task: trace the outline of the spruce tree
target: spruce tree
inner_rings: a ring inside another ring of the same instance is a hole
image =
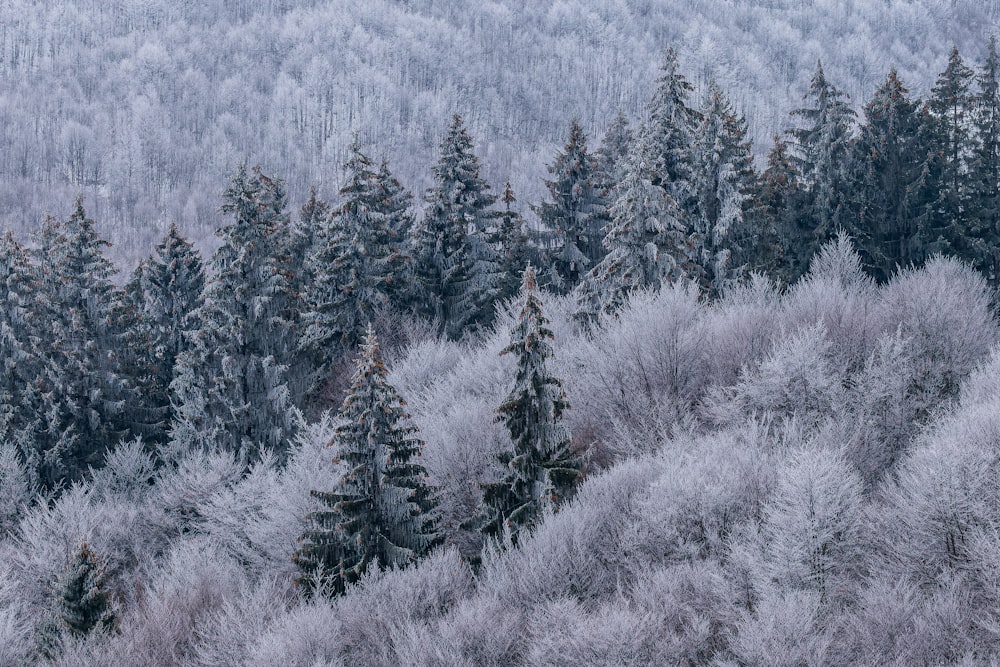
[[[492,321],[494,302],[498,295],[495,268],[485,255],[486,235],[495,221],[496,213],[490,210],[496,199],[489,191],[489,187],[479,176],[479,163],[473,151],[472,141],[460,116],[456,114],[441,144],[438,164],[434,168],[435,186],[429,190],[425,198],[429,205],[416,244],[417,275],[424,292],[424,312],[438,321],[442,332],[452,339],[459,339],[468,331],[486,326]]]
[[[603,232],[606,222],[606,206],[599,189],[594,162],[587,149],[587,138],[579,122],[574,118],[570,124],[567,142],[548,169],[553,179],[545,181],[550,199],[535,209],[542,224],[555,235],[556,245],[552,252],[554,263],[554,273],[551,286],[557,291],[564,293],[574,289],[589,269],[594,267],[604,257]]]
[[[570,433],[562,421],[562,414],[569,406],[560,380],[550,375],[546,361],[552,357],[552,334],[536,293],[537,287],[534,269],[529,266],[523,274],[522,305],[518,321],[511,332],[511,340],[501,353],[515,355],[517,367],[514,386],[498,409],[498,420],[503,421],[510,435],[513,450],[501,455],[499,461],[503,472],[500,479],[483,487],[482,529],[485,535],[500,536],[508,528],[515,543],[521,531],[536,525],[546,507],[557,508],[571,496],[581,476],[581,460],[570,451]]]
[[[633,137],[628,117],[620,110],[606,130],[599,149],[594,152],[595,174],[595,180],[599,193],[605,200],[609,200],[617,183],[622,180],[625,164],[632,147]]]
[[[202,303],[195,313],[199,326],[190,336],[190,347],[178,357],[177,375],[171,384],[176,415],[172,430],[173,446],[181,450],[193,447],[244,451],[252,461],[266,448],[283,457],[293,431],[294,413],[281,357],[287,352],[288,275],[284,270],[278,230],[287,224],[285,185],[262,174],[258,167],[249,172],[241,165],[223,195],[222,212],[231,215],[231,221],[218,232],[223,242],[212,258],[212,278],[205,286]]]
[[[511,184],[507,181],[501,200],[504,208],[500,215],[495,243],[501,263],[498,285],[501,298],[508,299],[516,296],[520,288],[521,276],[530,261],[531,249],[524,228],[524,219],[514,207],[517,200]]]
[[[885,281],[898,269],[921,259],[920,253],[924,243],[920,236],[909,193],[918,179],[925,157],[922,153],[919,134],[919,103],[909,99],[907,90],[900,81],[895,70],[891,70],[883,84],[864,107],[864,122],[854,146],[856,176],[849,190],[855,199],[855,243],[858,247],[869,271],[879,280]]]
[[[416,281],[413,252],[414,220],[412,209],[412,195],[400,182],[389,168],[387,160],[383,160],[380,166],[376,182],[376,200],[380,211],[385,217],[384,227],[387,234],[387,246],[390,250],[389,256],[386,289],[391,305],[404,312],[415,310],[419,292],[416,286]]]
[[[84,637],[96,629],[111,629],[116,621],[112,607],[107,575],[103,564],[86,542],[82,542],[76,550],[69,564],[57,582],[55,592],[57,615],[63,627],[76,637]]]
[[[995,35],[988,40],[987,57],[979,69],[976,79],[978,90],[974,102],[975,146],[970,166],[973,195],[972,207],[977,217],[976,226],[983,238],[986,251],[981,265],[994,285],[1000,280],[1000,56]]]
[[[725,286],[737,278],[741,270],[734,257],[739,254],[738,245],[746,234],[745,212],[752,192],[754,179],[751,147],[747,135],[746,120],[734,111],[729,101],[716,85],[712,84],[709,89],[705,105],[701,113],[701,122],[697,130],[693,180],[698,203],[695,227],[695,239],[704,290],[712,297],[718,297]]]
[[[774,144],[768,156],[766,168],[760,177],[751,202],[748,217],[749,223],[736,250],[735,261],[737,265],[744,265],[750,270],[770,276],[779,283],[788,284],[808,270],[808,264],[800,265],[795,260],[803,256],[801,231],[797,221],[799,211],[800,193],[797,171],[788,152],[787,145],[779,135],[774,135]]]
[[[294,559],[302,573],[298,582],[308,590],[315,578],[326,579],[333,592],[342,593],[347,584],[354,582],[374,563],[383,568],[407,566],[420,558],[439,541],[429,514],[435,505],[432,489],[427,485],[425,469],[416,461],[424,446],[405,411],[405,403],[388,380],[375,334],[369,326],[352,382],[338,416],[341,424],[336,430],[333,444],[337,449],[337,463],[344,465],[345,473],[333,491],[312,491],[325,507],[311,515],[312,528],[304,534]]]
[[[112,280],[116,271],[103,252],[110,244],[96,234],[94,226],[78,198],[73,214],[65,222],[49,218],[41,227],[33,255],[40,279],[39,319],[46,324],[40,331],[40,353],[48,360],[41,379],[44,423],[38,437],[42,483],[51,487],[61,482],[79,479],[90,466],[99,466],[108,450],[127,434],[132,416],[127,411],[134,396],[122,377],[119,355],[123,342],[115,314],[117,296]]]

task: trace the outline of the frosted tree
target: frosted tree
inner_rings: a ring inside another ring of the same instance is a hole
[[[472,141],[460,117],[456,113],[441,144],[438,164],[434,168],[435,185],[426,194],[428,205],[416,242],[417,275],[423,287],[426,313],[437,319],[442,330],[449,338],[458,339],[467,331],[488,325],[493,317],[493,305],[497,296],[496,277],[484,252],[486,245],[485,236],[497,216],[491,208],[495,201],[486,182],[479,177],[479,162],[473,151]]]
[[[324,381],[332,364],[361,341],[368,323],[373,322],[378,311],[389,303],[389,292],[400,251],[382,208],[379,177],[368,157],[361,152],[360,143],[354,141],[346,164],[347,180],[340,192],[343,202],[335,211],[326,231],[324,241],[308,259],[309,271],[314,277],[305,294],[306,313],[302,316],[305,326],[299,346],[308,354],[319,374],[319,382]]]
[[[190,347],[178,357],[177,376],[171,384],[176,415],[172,431],[173,446],[182,450],[190,448],[217,448],[244,452],[253,460],[267,448],[283,456],[293,430],[294,412],[280,359],[288,347],[286,325],[288,277],[283,266],[278,230],[287,223],[285,190],[283,184],[262,174],[258,167],[249,172],[241,165],[224,193],[222,211],[230,215],[232,220],[218,232],[223,242],[212,258],[212,278],[205,288],[202,305],[195,312],[200,327],[191,333]]]
[[[595,178],[600,194],[606,198],[610,198],[616,184],[622,179],[625,165],[632,146],[633,136],[628,117],[620,110],[605,132],[599,149],[594,152],[595,172]]]
[[[555,235],[556,245],[552,251],[553,271],[552,288],[564,293],[570,291],[577,285],[589,269],[595,266],[604,257],[603,238],[606,206],[597,181],[594,161],[587,149],[587,138],[579,122],[575,118],[570,124],[568,139],[563,149],[557,153],[554,162],[547,167],[552,179],[545,182],[548,192],[548,200],[535,209],[543,225]]]
[[[501,212],[494,242],[500,259],[500,269],[498,283],[501,298],[507,299],[516,296],[520,288],[522,273],[530,261],[531,249],[524,225],[524,219],[514,207],[517,200],[511,184],[507,181],[501,200],[504,208]]]
[[[736,253],[736,263],[773,277],[786,284],[807,271],[808,264],[798,265],[796,258],[802,257],[798,249],[800,233],[796,218],[799,210],[800,196],[798,173],[788,153],[787,145],[777,134],[767,160],[767,166],[760,176],[751,205],[748,228]]]
[[[857,200],[855,243],[859,246],[867,266],[876,278],[885,281],[899,268],[920,260],[925,241],[917,225],[912,205],[912,192],[926,158],[919,137],[920,122],[919,103],[912,100],[893,69],[864,108],[864,121],[854,147],[855,167],[858,173],[850,194]]]
[[[698,201],[695,234],[699,263],[703,272],[703,286],[711,296],[718,297],[725,286],[737,278],[741,268],[734,262],[735,248],[746,235],[745,210],[754,185],[753,158],[744,118],[736,113],[722,91],[713,83],[709,89],[696,134],[693,182]]]
[[[57,582],[55,592],[57,616],[61,623],[73,636],[82,637],[97,629],[109,629],[115,624],[115,616],[112,608],[107,573],[103,564],[86,542],[82,542],[76,550],[69,564]]]
[[[403,310],[413,310],[419,293],[416,284],[413,251],[414,217],[412,210],[412,195],[400,182],[390,169],[387,161],[383,159],[378,172],[376,186],[376,201],[380,212],[385,216],[386,246],[390,251],[387,262],[388,276],[387,293],[392,304]]]
[[[658,289],[663,284],[696,274],[694,247],[685,227],[678,204],[663,188],[655,184],[640,155],[633,155],[625,177],[618,190],[618,196],[610,211],[611,219],[605,241],[609,253],[586,277],[576,289],[577,309],[575,317],[584,324],[593,323],[600,315],[616,313],[626,304],[630,295],[640,289]]]
[[[522,305],[518,320],[511,333],[511,340],[501,353],[515,355],[517,367],[514,386],[498,409],[498,419],[504,422],[510,435],[513,449],[500,455],[501,475],[498,481],[483,485],[483,506],[482,529],[485,534],[499,536],[509,529],[515,542],[520,530],[529,529],[537,523],[545,507],[556,508],[571,496],[581,476],[581,461],[570,449],[571,440],[569,430],[562,422],[563,412],[569,407],[561,381],[549,373],[546,361],[552,357],[552,334],[538,298],[535,271],[530,265],[524,272],[521,295]]]
[[[45,325],[40,331],[41,352],[48,360],[43,377],[43,431],[38,438],[43,483],[53,485],[64,479],[77,479],[91,466],[99,466],[107,450],[114,446],[128,431],[133,415],[128,414],[129,400],[134,398],[122,377],[117,352],[122,343],[115,315],[116,291],[112,282],[116,270],[103,253],[109,243],[98,236],[81,200],[77,200],[74,212],[65,222],[47,219],[37,237],[33,258],[39,270],[40,282],[39,318]]]
[[[970,170],[974,191],[973,208],[977,217],[976,225],[986,242],[987,249],[982,266],[995,284],[1000,274],[1000,58],[996,36],[990,36],[987,47],[987,57],[979,68],[976,78],[978,91],[974,99],[973,119],[975,127],[975,145],[970,164]]]
[[[800,218],[798,234],[807,241],[803,250],[805,259],[797,262],[805,265],[820,246],[848,224],[846,202],[851,135],[855,114],[844,93],[828,81],[820,61],[811,80],[809,90],[804,99],[808,105],[793,110],[790,115],[800,120],[800,127],[789,130],[792,140],[792,155],[798,172],[805,199],[805,215]]]
[[[298,581],[308,590],[317,577],[326,579],[334,592],[343,592],[346,585],[356,581],[374,564],[384,568],[407,566],[425,555],[438,539],[429,515],[435,504],[432,489],[427,485],[425,469],[417,461],[424,445],[405,411],[405,403],[388,381],[375,333],[369,327],[352,382],[338,416],[342,423],[336,430],[333,445],[337,448],[336,463],[343,466],[344,474],[334,490],[311,492],[325,507],[311,515],[312,528],[304,534],[295,559],[302,573]]]

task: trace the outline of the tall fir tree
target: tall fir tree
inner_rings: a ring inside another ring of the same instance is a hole
[[[928,152],[931,156],[923,189],[925,196],[917,202],[927,208],[925,222],[933,249],[951,252],[980,266],[986,253],[974,214],[969,175],[969,164],[974,150],[973,135],[974,128],[972,114],[974,106],[974,96],[971,89],[975,73],[965,65],[957,49],[953,47],[946,68],[937,79],[927,103],[927,113],[923,115]]]
[[[850,149],[855,114],[845,94],[829,82],[819,61],[804,99],[808,105],[791,111],[791,115],[801,120],[801,126],[790,130],[792,154],[803,193],[803,209],[796,235],[805,241],[800,251],[803,255],[793,261],[799,266],[807,266],[820,247],[842,229],[854,234],[849,214],[846,185],[849,181]]]
[[[696,134],[693,181],[698,203],[695,230],[698,261],[702,270],[702,288],[712,297],[718,297],[726,286],[738,278],[742,269],[736,262],[740,253],[738,245],[746,234],[745,214],[754,186],[753,158],[745,119],[736,113],[722,91],[713,83],[709,89]]]
[[[595,172],[595,182],[602,197],[609,200],[617,183],[623,179],[625,163],[632,147],[633,135],[628,117],[620,110],[606,130],[599,149],[594,152]]]
[[[461,338],[466,332],[487,326],[492,320],[494,303],[498,295],[495,268],[483,253],[487,245],[486,235],[497,215],[491,208],[495,201],[486,182],[480,178],[478,160],[473,151],[472,141],[460,116],[456,113],[441,144],[439,161],[434,168],[435,185],[425,196],[428,206],[416,243],[417,274],[424,292],[425,313],[437,319],[442,332],[452,339]]]
[[[172,428],[172,444],[175,449],[212,448],[244,452],[250,460],[257,459],[265,448],[274,451],[280,458],[286,452],[295,422],[295,411],[288,388],[282,358],[287,352],[288,274],[283,270],[279,231],[287,222],[286,197],[283,183],[265,176],[258,167],[249,172],[241,165],[223,195],[222,212],[231,216],[231,222],[218,231],[223,243],[212,257],[212,277],[205,287],[201,306],[195,312],[200,327],[190,335],[190,347],[178,357],[177,374],[171,385],[176,416]]]
[[[501,200],[504,207],[500,215],[498,229],[494,240],[501,267],[498,283],[500,298],[507,299],[516,296],[520,288],[521,276],[531,259],[531,248],[524,227],[524,220],[515,207],[517,200],[509,180],[506,185]]]
[[[736,250],[735,260],[737,264],[770,277],[781,284],[790,284],[794,277],[804,274],[808,267],[798,265],[795,260],[805,254],[795,246],[801,244],[800,230],[797,219],[801,195],[797,171],[789,153],[787,145],[779,135],[774,135],[774,144],[767,158],[767,166],[760,176],[751,201],[747,227]]]
[[[498,409],[498,420],[503,421],[510,435],[513,450],[499,456],[502,474],[498,481],[483,486],[482,531],[487,535],[500,536],[508,529],[515,543],[520,532],[537,524],[546,508],[556,508],[571,497],[581,476],[582,462],[570,449],[571,439],[569,431],[562,421],[563,414],[569,407],[561,381],[548,372],[547,361],[553,354],[551,343],[553,336],[538,299],[535,271],[530,266],[524,271],[520,315],[511,333],[510,342],[500,354],[516,355],[517,369],[513,388]]]
[[[385,228],[387,232],[387,245],[391,250],[391,261],[387,262],[389,279],[386,288],[390,301],[396,308],[404,312],[417,310],[416,305],[420,293],[416,286],[413,243],[415,223],[412,208],[412,195],[400,182],[390,169],[387,161],[383,160],[380,165],[376,185],[376,198],[380,211],[385,217]]]
[[[970,167],[973,196],[972,207],[976,216],[976,226],[984,242],[986,252],[982,258],[981,267],[994,286],[1000,281],[1000,55],[995,34],[989,38],[986,58],[980,67],[976,79],[978,90],[974,100],[975,147]]]
[[[424,445],[405,411],[405,403],[388,380],[375,334],[369,326],[352,383],[339,413],[341,424],[336,430],[333,444],[337,449],[337,463],[344,465],[344,474],[334,491],[312,491],[325,507],[309,516],[313,525],[303,536],[294,558],[302,574],[298,580],[309,594],[316,579],[324,580],[331,590],[341,594],[347,585],[356,581],[375,563],[382,568],[407,566],[423,556],[439,541],[430,514],[436,503],[433,491],[427,484],[425,470],[417,461]]]
[[[115,314],[117,295],[112,280],[116,271],[103,252],[110,244],[98,235],[79,198],[73,213],[65,222],[49,218],[41,227],[33,255],[40,279],[39,318],[46,324],[40,331],[40,351],[47,360],[42,392],[44,425],[37,439],[42,483],[50,487],[80,478],[90,466],[99,466],[106,452],[128,433],[132,417],[128,410],[134,396],[121,374],[119,352],[124,345]]]
[[[548,200],[535,209],[543,225],[555,235],[556,244],[552,251],[553,266],[551,287],[562,294],[571,291],[604,256],[603,239],[606,222],[606,205],[597,181],[596,166],[587,149],[587,137],[578,121],[574,118],[570,124],[567,142],[548,169],[552,179],[545,182],[549,193]]]
[[[911,101],[894,68],[864,108],[864,121],[854,145],[855,178],[849,190],[854,199],[855,233],[854,241],[870,273],[884,282],[899,268],[920,260],[925,243],[912,204],[912,192],[926,159],[920,139],[919,101]]]
[[[108,577],[104,564],[86,542],[82,542],[75,551],[70,562],[56,584],[55,592],[56,612],[61,625],[74,637],[84,637],[96,629],[112,629],[116,619],[111,603],[111,596],[108,584]]]

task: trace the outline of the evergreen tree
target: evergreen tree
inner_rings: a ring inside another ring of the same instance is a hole
[[[974,99],[975,148],[971,163],[971,182],[974,190],[972,207],[977,217],[976,226],[983,238],[986,252],[982,260],[982,267],[993,284],[1000,280],[1000,58],[996,36],[991,36],[988,43],[987,56],[979,70],[977,78],[978,92]]]
[[[809,265],[797,265],[794,260],[804,256],[797,219],[800,197],[797,171],[788,153],[787,144],[776,134],[773,147],[768,156],[766,168],[760,177],[750,205],[749,222],[736,250],[735,263],[772,277],[780,283],[790,284],[794,278],[805,273]]]
[[[597,183],[594,160],[587,151],[587,137],[575,118],[570,124],[569,135],[565,146],[548,168],[553,180],[546,181],[550,199],[535,209],[543,225],[555,235],[553,289],[565,293],[575,287],[590,268],[594,267],[604,257],[603,230],[606,223],[606,208]]]
[[[504,206],[500,219],[495,241],[498,255],[501,259],[501,269],[498,283],[501,298],[507,299],[516,295],[520,287],[520,277],[530,260],[531,250],[527,235],[524,230],[524,219],[514,207],[517,200],[511,184],[507,181],[501,200]]]
[[[857,231],[849,224],[846,184],[849,176],[850,142],[855,113],[848,103],[846,95],[827,80],[820,61],[811,81],[809,91],[805,97],[809,105],[792,111],[790,115],[801,119],[802,126],[789,131],[794,140],[793,155],[804,197],[804,208],[796,236],[805,240],[802,256],[794,259],[795,265],[806,266],[822,244],[831,239],[838,230],[845,229],[850,233]]]
[[[438,320],[442,332],[456,340],[469,330],[486,326],[493,320],[493,303],[498,295],[495,270],[483,253],[487,244],[484,238],[497,215],[490,209],[495,200],[487,185],[479,176],[479,164],[461,117],[456,114],[441,145],[439,163],[434,167],[435,185],[425,196],[429,205],[419,233],[416,250],[417,274],[424,291],[425,312]]]
[[[498,481],[484,485],[482,529],[485,534],[497,536],[509,528],[515,542],[521,530],[528,529],[538,523],[545,507],[556,508],[571,496],[581,476],[581,461],[570,451],[570,433],[562,421],[562,414],[569,406],[560,380],[549,374],[546,364],[552,353],[551,341],[553,336],[536,293],[537,287],[534,269],[529,266],[524,273],[521,297],[522,306],[518,321],[511,333],[511,340],[501,353],[517,355],[517,368],[514,387],[498,409],[498,418],[506,424],[514,448],[500,457],[503,474]]]
[[[865,121],[854,147],[857,176],[850,190],[856,201],[854,242],[859,248],[869,270],[878,280],[887,281],[896,269],[922,259],[920,255],[924,243],[911,204],[910,191],[919,178],[924,159],[919,134],[919,103],[909,99],[908,92],[892,69],[884,82],[864,108]]]
[[[286,197],[283,184],[262,174],[259,167],[250,172],[241,166],[223,195],[222,212],[232,216],[232,221],[218,232],[223,242],[212,258],[213,277],[205,287],[202,304],[195,313],[199,326],[189,339],[190,347],[178,357],[177,374],[171,385],[176,416],[171,436],[175,447],[182,450],[193,447],[217,447],[233,451],[243,451],[253,460],[266,448],[284,455],[292,432],[295,411],[291,401],[281,357],[287,350],[288,275],[283,269],[278,229],[287,224]]]
[[[623,112],[619,111],[605,132],[600,148],[594,153],[595,173],[595,180],[600,196],[607,200],[611,197],[616,184],[622,180],[625,164],[632,147],[633,137],[628,118]]]
[[[41,481],[48,486],[77,479],[91,466],[99,466],[106,452],[127,434],[133,416],[128,412],[129,400],[134,398],[122,377],[118,355],[123,343],[114,312],[117,296],[112,281],[115,270],[102,251],[111,244],[97,236],[93,220],[87,217],[81,200],[77,200],[73,214],[64,222],[49,218],[42,226],[33,255],[40,279],[39,321],[46,323],[40,330],[40,351],[47,360],[42,383],[43,425],[38,437],[39,463],[42,469]]]
[[[974,74],[964,63],[957,49],[953,48],[946,67],[937,80],[927,104],[928,113],[924,115],[929,152],[932,156],[924,189],[926,198],[929,241],[941,240],[934,249],[950,251],[980,266],[986,252],[974,217],[969,174],[969,162],[974,151],[972,113],[974,106],[974,97],[971,90]]]
[[[745,119],[737,114],[720,89],[714,83],[710,87],[696,135],[695,169],[693,179],[698,202],[695,229],[699,263],[703,272],[703,286],[711,296],[718,297],[726,285],[738,277],[741,268],[734,261],[739,241],[745,234],[745,210],[753,188],[753,159]]]
[[[330,577],[329,584],[335,592],[342,593],[347,584],[354,582],[375,562],[381,567],[403,567],[419,559],[439,540],[428,514],[435,505],[431,488],[427,486],[425,469],[414,459],[420,456],[424,443],[416,437],[417,429],[409,423],[405,403],[387,380],[387,370],[383,364],[375,334],[369,326],[352,383],[339,414],[342,424],[336,429],[334,443],[337,448],[337,462],[345,465],[345,473],[335,490],[330,492],[312,491],[325,507],[311,515],[312,528],[305,533],[295,559],[302,573],[298,582],[308,590],[316,577]]]
[[[390,259],[387,263],[388,275],[386,290],[391,303],[399,309],[405,311],[414,310],[419,294],[416,284],[413,249],[414,219],[412,209],[412,195],[400,182],[390,170],[387,161],[383,160],[380,166],[376,182],[376,200],[379,210],[385,217],[384,227],[387,233],[387,246],[390,250]]]
[[[69,565],[57,582],[55,592],[58,617],[64,627],[75,637],[84,637],[95,629],[109,629],[113,627],[115,620],[105,568],[98,557],[85,541],[76,550]]]
[[[602,314],[613,314],[623,307],[632,293],[639,289],[659,289],[662,284],[697,275],[693,243],[682,220],[679,207],[674,199],[661,187],[652,182],[653,177],[639,155],[632,155],[624,180],[619,186],[617,199],[610,210],[611,220],[605,240],[608,253],[601,263],[592,269],[576,290],[577,310],[575,317],[584,324],[593,323]]]

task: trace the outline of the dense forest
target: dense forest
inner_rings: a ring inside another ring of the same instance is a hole
[[[373,152],[372,159],[390,158],[400,179],[418,193],[433,184],[428,169],[450,115],[461,112],[478,141],[486,179],[498,185],[510,180],[524,205],[542,200],[545,165],[564,139],[567,120],[575,115],[592,136],[601,137],[619,112],[638,122],[667,43],[682,51],[687,75],[700,91],[715,79],[746,117],[758,161],[766,155],[772,135],[787,127],[788,110],[797,107],[819,58],[857,110],[893,66],[919,97],[925,97],[953,44],[971,59],[982,59],[987,36],[1000,17],[996,0],[605,0],[598,2],[539,0],[444,1],[440,0],[182,0],[6,0],[0,4],[0,227],[14,229],[21,241],[45,214],[61,212],[82,191],[91,212],[114,241],[110,256],[120,265],[134,264],[175,223],[204,252],[214,251],[219,191],[243,160],[286,178],[292,202],[304,202],[311,184],[332,200],[344,176],[342,169],[354,132]],[[534,222],[526,205],[520,212]]]
[[[215,196],[220,224],[209,256],[173,224],[123,279],[86,197],[78,197],[66,216],[42,218],[26,244],[9,232],[0,241],[0,664],[109,665],[690,665],[994,664],[1000,628],[1000,501],[998,481],[1000,326],[995,314],[1000,230],[1000,54],[989,37],[969,62],[951,48],[923,98],[910,93],[899,70],[886,70],[856,111],[822,62],[811,63],[797,102],[759,169],[746,120],[721,82],[686,76],[684,50],[664,48],[636,118],[616,113],[598,142],[579,117],[563,119],[563,137],[525,208],[512,181],[491,182],[475,136],[459,113],[444,119],[420,204],[392,168],[394,154],[357,131],[344,151],[335,198],[307,186],[294,207],[286,179],[248,161],[236,164]]]

